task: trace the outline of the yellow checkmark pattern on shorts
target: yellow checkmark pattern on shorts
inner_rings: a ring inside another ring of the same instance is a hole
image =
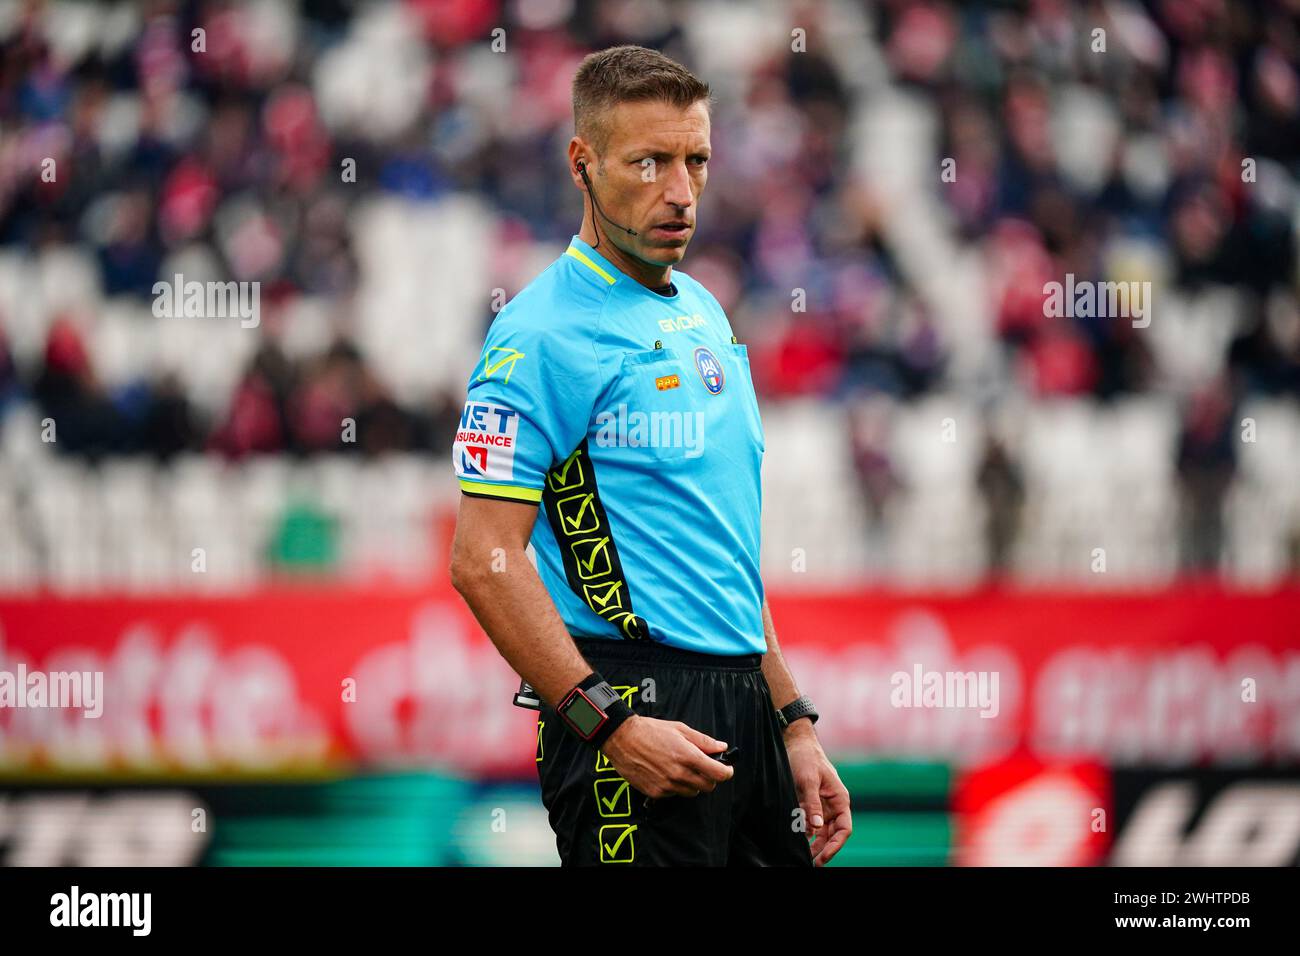
[[[638,827],[632,824],[610,824],[601,827],[598,836],[601,863],[630,863],[634,861],[635,855],[634,834]]]
[[[634,710],[633,703],[635,694],[639,689],[639,684],[633,685],[611,685],[611,689],[620,694],[625,703]],[[615,768],[602,751],[597,751],[595,769],[595,774],[613,772]]]
[[[598,814],[604,818],[630,817],[632,812],[631,795],[632,791],[629,783],[620,776],[594,780],[594,785]]]

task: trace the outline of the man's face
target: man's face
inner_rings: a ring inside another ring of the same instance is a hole
[[[609,140],[594,173],[589,169],[596,198],[608,219],[637,231],[636,237],[612,227],[597,215],[597,229],[628,255],[654,265],[673,265],[680,261],[695,230],[696,204],[707,180],[707,161],[711,151],[709,113],[703,100],[683,109],[662,101],[636,101],[617,104],[609,117]]]

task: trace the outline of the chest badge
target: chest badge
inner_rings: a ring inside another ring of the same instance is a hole
[[[723,368],[716,356],[706,347],[699,347],[694,350],[694,359],[697,369],[706,388],[712,394],[718,394],[723,390],[725,379]]]

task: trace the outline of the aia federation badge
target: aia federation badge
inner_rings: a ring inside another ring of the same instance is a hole
[[[694,358],[697,369],[706,388],[712,394],[718,394],[723,390],[725,379],[723,367],[711,350],[705,347],[698,347],[694,353]]]

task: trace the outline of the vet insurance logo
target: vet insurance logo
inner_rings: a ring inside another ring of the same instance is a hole
[[[464,408],[454,444],[454,458],[459,476],[464,478],[497,481],[508,481],[512,479],[519,418],[516,411],[504,406],[481,402],[468,401]]]

